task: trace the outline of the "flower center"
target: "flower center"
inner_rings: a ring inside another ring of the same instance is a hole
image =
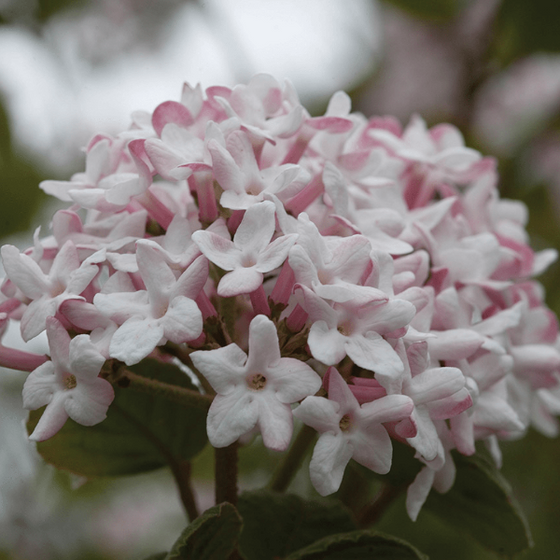
[[[247,194],[255,196],[258,196],[262,191],[262,186],[256,182],[252,182],[246,190]]]
[[[242,259],[242,266],[246,268],[250,268],[256,264],[256,259],[252,256],[254,255],[245,255]]]
[[[266,377],[259,373],[258,373],[254,375],[249,379],[248,384],[249,388],[255,391],[259,391],[263,389],[266,385],[267,382]]]
[[[350,336],[352,332],[352,330],[351,325],[349,321],[346,321],[338,325],[337,330],[338,332],[344,336]]]
[[[317,274],[318,278],[318,279],[321,283],[322,284],[330,284],[332,279],[331,276],[330,272],[322,269],[320,269]]]
[[[65,378],[64,383],[65,386],[67,390],[74,389],[77,385],[77,381],[74,375],[73,376],[72,374]]]
[[[339,426],[340,430],[343,431],[347,431],[350,427],[352,423],[351,420],[350,415],[346,414],[340,419]]]
[[[62,294],[66,290],[67,286],[66,286],[59,280],[55,280],[51,286],[51,297],[55,297]]]

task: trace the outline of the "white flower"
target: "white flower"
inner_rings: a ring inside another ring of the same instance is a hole
[[[198,257],[177,280],[165,260],[164,255],[147,242],[139,241],[137,245],[137,256],[138,268],[147,290],[117,291],[113,293],[97,293],[94,298],[94,305],[106,316],[121,325],[112,337],[109,350],[111,357],[124,361],[128,366],[137,363],[153,351],[156,346],[164,344],[169,340],[177,344],[196,339],[202,332],[203,325],[201,312],[194,300],[198,295],[207,279],[208,272],[207,261],[203,256]]]
[[[407,512],[412,521],[416,521],[417,517],[433,486],[433,488],[440,493],[445,493],[450,490],[455,480],[456,470],[450,451],[454,446],[452,438],[444,421],[440,420],[435,425],[438,436],[441,440],[442,444],[442,456],[430,461],[421,458],[420,460],[425,464],[419,472],[412,483],[408,486],[406,501],[406,506]]]
[[[297,239],[297,234],[285,235],[271,241],[275,231],[275,206],[270,200],[252,206],[246,211],[242,221],[234,235],[233,242],[213,232],[200,230],[193,233],[192,238],[206,257],[221,268],[229,272],[220,279],[217,291],[220,296],[227,297],[253,292],[261,286],[263,281],[263,275],[279,267],[286,259],[288,252]]]
[[[311,289],[321,298],[339,302],[346,302],[351,300],[356,305],[387,299],[387,295],[376,287],[360,285],[360,281],[366,274],[371,265],[370,253],[371,245],[365,237],[360,235],[353,235],[345,238],[323,237],[316,226],[304,212],[298,216],[298,229],[299,237],[296,245],[289,250],[289,263],[294,272],[297,282]]]
[[[368,130],[370,137],[380,142],[399,157],[409,161],[426,164],[437,170],[443,179],[459,180],[472,169],[473,164],[481,160],[481,154],[473,149],[465,147],[462,135],[453,125],[441,124],[428,131],[425,121],[417,115],[413,115],[401,138],[386,130],[377,128]]]
[[[107,410],[114,397],[114,392],[110,382],[97,376],[105,360],[87,335],[78,335],[72,340],[60,322],[52,316],[46,319],[48,338],[52,361],[48,361],[37,368],[28,376],[23,389],[23,406],[30,410],[35,410],[47,404],[47,406],[33,432],[30,436],[31,440],[44,441],[57,433],[69,417],[80,424],[87,426],[95,425],[105,419]]]
[[[196,368],[202,372],[217,393],[208,413],[207,430],[210,443],[215,447],[225,447],[236,441],[239,437],[250,432],[256,427],[262,435],[265,446],[275,450],[283,450],[287,448],[291,439],[293,427],[291,404],[315,393],[321,387],[321,379],[317,373],[298,359],[281,357],[276,329],[273,322],[263,315],[257,315],[251,322],[249,330],[249,356],[235,344],[214,350],[192,352],[191,357]]]
[[[21,320],[21,326],[22,338],[27,341],[35,337],[45,329],[45,322],[47,317],[55,315],[60,304],[67,299],[83,299],[80,295],[87,287],[100,270],[95,264],[103,261],[105,257],[103,250],[97,252],[80,264],[77,250],[72,241],[67,241],[57,254],[48,273],[44,273],[38,264],[30,256],[20,253],[16,247],[9,245],[2,246],[2,257],[5,269],[10,280],[29,298],[33,300],[26,309]]]
[[[212,167],[214,176],[224,191],[220,199],[220,204],[225,208],[236,210],[246,209],[255,204],[264,200],[264,194],[273,194],[283,198],[293,196],[303,188],[310,180],[309,173],[298,165],[288,164],[273,166],[261,169],[258,164],[250,141],[247,135],[241,131],[235,131],[228,136],[225,149],[214,138],[208,142],[208,149],[212,156]]]
[[[295,291],[301,293],[302,306],[309,315],[312,325],[309,333],[308,344],[313,357],[327,365],[335,365],[347,355],[359,366],[375,372],[379,376],[388,379],[399,379],[404,370],[402,362],[391,345],[383,336],[394,333],[406,326],[414,316],[415,307],[407,301],[395,298],[384,302],[358,306],[349,302],[330,305],[305,286],[297,285]]]
[[[325,496],[339,490],[345,468],[351,458],[377,473],[386,474],[390,470],[392,458],[392,446],[390,437],[382,423],[399,421],[410,416],[415,405],[409,397],[402,395],[388,395],[360,406],[357,400],[342,377],[334,367],[328,370],[328,398],[308,396],[292,414],[321,433],[314,450],[310,466],[310,475],[313,485],[320,494]]]

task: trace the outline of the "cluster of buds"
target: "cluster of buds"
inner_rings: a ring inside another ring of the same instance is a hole
[[[411,446],[423,466],[408,490],[407,510],[415,518],[432,487],[445,492],[453,483],[455,471],[450,450],[473,455],[477,440],[484,440],[499,463],[498,439],[520,437],[531,424],[548,435],[557,434],[560,409],[560,351],[557,320],[543,302],[543,288],[533,279],[557,257],[553,249],[535,253],[528,244],[524,204],[498,198],[496,162],[467,147],[456,127],[444,124],[430,128],[416,115],[404,129],[393,117],[370,118],[351,112],[350,97],[339,91],[331,99],[324,117],[310,117],[291,86],[262,73],[244,85],[203,89],[185,84],[180,101],[165,101],[151,113],[135,113],[130,129],[116,136],[96,135],[86,148],[86,169],[68,181],[44,181],[40,188],[70,205],[53,216],[51,236],[35,235],[33,247],[23,252],[8,244],[1,249],[6,277],[1,289],[0,320],[4,330],[10,321],[19,321],[24,342],[46,330],[50,357],[0,346],[0,365],[31,372],[22,390],[25,408],[47,407],[30,437],[38,442],[54,436],[68,418],[86,426],[102,422],[115,394],[103,372],[105,363],[134,365],[148,356],[165,361],[180,348],[213,397],[206,421],[210,444],[220,448],[257,433],[267,448],[285,451],[292,438],[294,416],[320,433],[310,465],[311,482],[322,496],[337,491],[350,458],[381,475],[391,470],[393,439]]]

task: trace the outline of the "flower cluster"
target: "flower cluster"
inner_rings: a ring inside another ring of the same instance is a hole
[[[431,488],[445,492],[454,482],[453,450],[472,455],[477,440],[484,440],[499,463],[498,439],[519,437],[532,425],[549,435],[557,434],[560,409],[560,350],[557,320],[544,304],[542,288],[533,279],[557,257],[553,249],[535,253],[528,244],[524,204],[499,198],[495,162],[466,147],[458,129],[444,123],[429,129],[418,115],[404,128],[392,117],[367,118],[351,111],[349,96],[340,91],[331,98],[325,116],[310,117],[291,85],[262,74],[235,88],[184,86],[180,101],[165,101],[151,113],[134,113],[131,128],[115,137],[98,135],[87,145],[85,170],[66,181],[44,181],[40,188],[70,205],[53,216],[51,236],[35,235],[33,247],[23,252],[8,244],[1,249],[6,274],[0,304],[1,329],[10,321],[19,321],[25,342],[46,330],[51,359],[0,346],[0,364],[30,372],[23,390],[24,407],[32,410],[47,406],[30,439],[41,441],[54,435],[68,418],[89,426],[103,420],[115,394],[102,372],[107,359],[130,366],[149,356],[165,361],[179,346],[214,397],[207,418],[208,437],[214,447],[225,447],[247,434],[260,433],[267,448],[284,451],[291,442],[294,416],[320,433],[310,466],[312,484],[324,496],[337,490],[350,458],[382,475],[391,469],[393,439],[411,446],[423,466],[408,491],[407,510],[415,519]]]

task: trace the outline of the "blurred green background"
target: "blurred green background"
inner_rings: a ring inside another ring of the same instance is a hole
[[[413,113],[420,113],[430,125],[450,121],[461,129],[468,145],[499,159],[501,197],[524,200],[530,210],[529,231],[533,248],[560,247],[560,3],[543,0],[367,0],[352,2],[300,2],[294,29],[283,23],[271,29],[267,10],[296,10],[297,2],[197,1],[166,0],[155,5],[145,0],[4,0],[0,5],[0,238],[30,246],[33,228],[40,223],[47,228],[52,209],[36,185],[44,178],[66,178],[84,166],[79,149],[94,132],[114,132],[126,125],[127,113],[114,118],[115,111],[153,109],[163,94],[162,74],[154,74],[159,55],[165,63],[168,98],[178,98],[182,82],[203,80],[203,86],[243,81],[259,70],[292,78],[308,110],[319,115],[333,91],[344,89],[352,95],[354,109],[369,115],[394,114],[405,124]],[[0,471],[0,557],[21,560],[136,558],[139,550],[157,551],[173,540],[184,524],[169,473],[156,473],[123,481],[78,481],[40,465],[23,442],[18,427],[22,414],[17,407],[22,378],[5,374],[0,389],[5,408],[1,428],[0,465],[29,463],[23,488]],[[560,549],[560,485],[557,474],[560,463],[560,442],[531,431],[521,442],[503,442],[504,472],[528,517],[536,547],[522,556],[528,560],[555,559]],[[379,528],[409,540],[434,560],[475,560],[494,557],[423,511],[415,525],[407,519],[402,500],[390,507]],[[266,480],[261,464],[272,464],[275,458],[257,446],[241,452],[246,486],[254,487]],[[550,308],[560,313],[560,267],[556,263],[542,278]],[[211,461],[205,452],[194,466],[204,489],[199,498],[203,504],[211,505]],[[302,44],[297,62],[287,44],[297,43],[311,20],[316,41]],[[250,39],[270,42],[273,59],[256,59]],[[178,19],[189,26],[180,44],[173,45]],[[181,47],[193,55],[176,63],[171,53]],[[195,30],[203,20],[207,36]],[[121,528],[102,522],[120,519]],[[333,40],[332,28],[339,30],[340,38]]]

